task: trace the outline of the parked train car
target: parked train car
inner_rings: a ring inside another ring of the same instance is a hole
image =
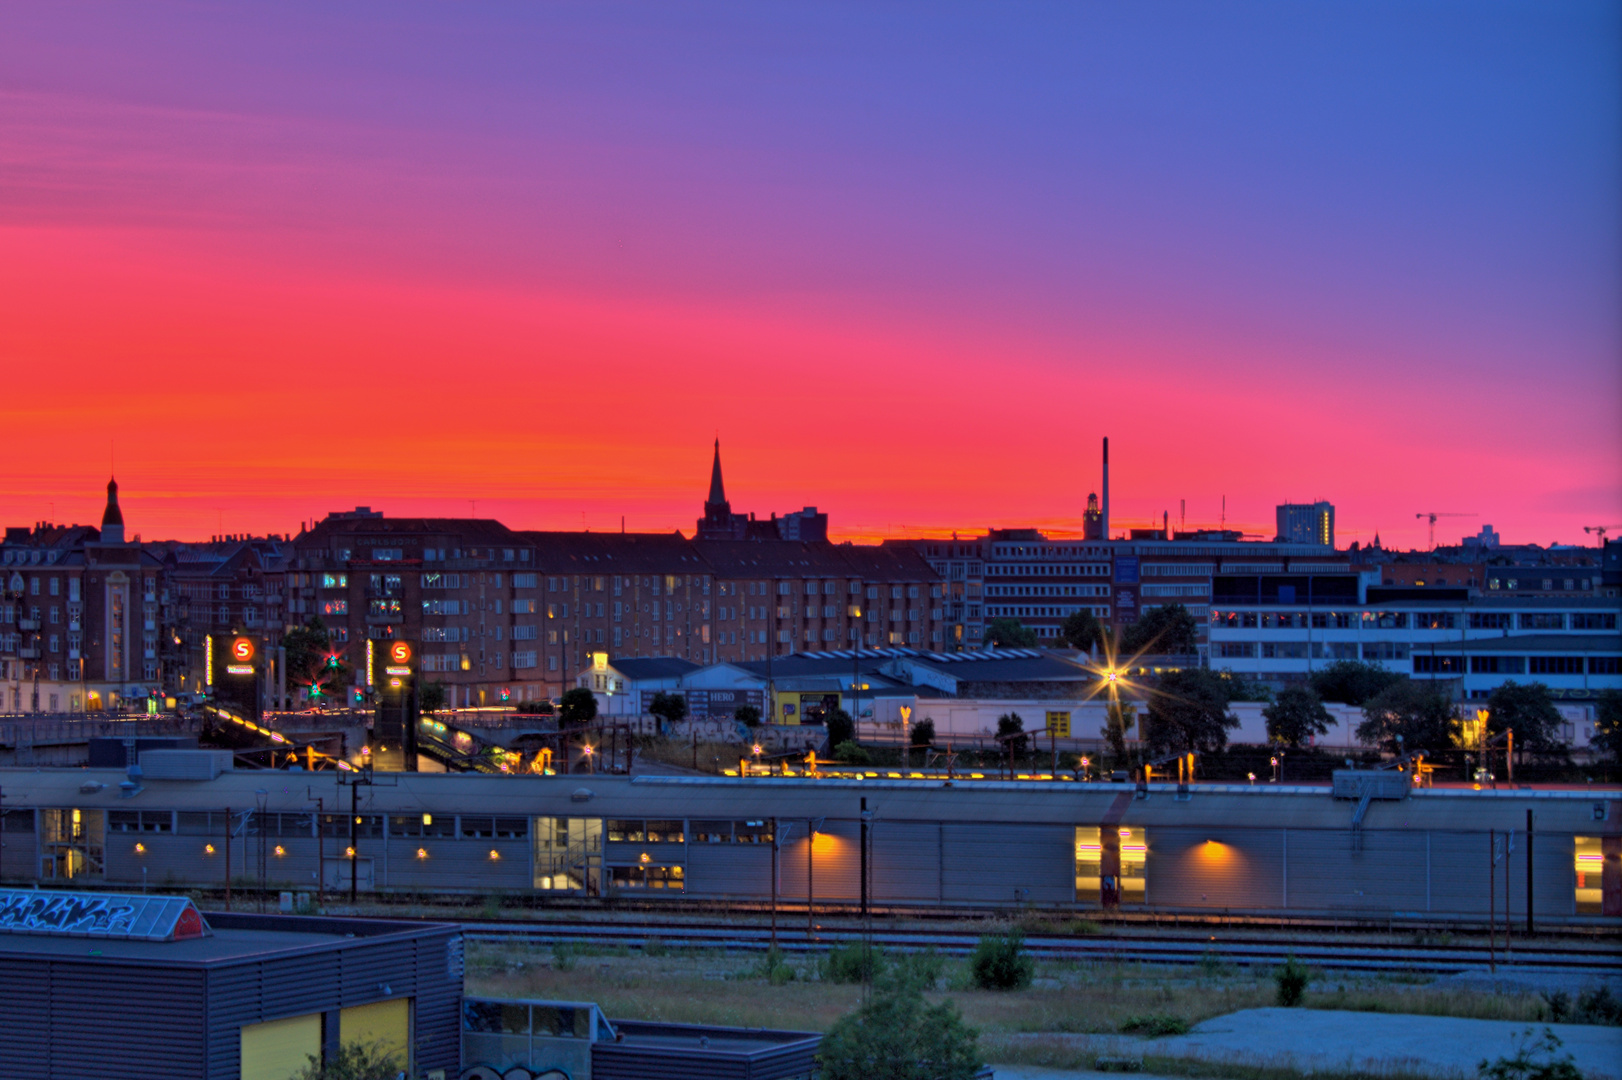
[[[1145,791],[1108,783],[779,778],[380,774],[356,787],[338,773],[224,772],[211,779],[139,781],[110,770],[0,770],[5,881],[162,887],[238,885],[302,891],[348,889],[370,892],[500,892],[506,896],[659,897],[765,902],[775,892],[784,901],[854,905],[863,893],[862,834],[867,834],[866,890],[875,905],[991,909],[1022,905],[1085,909],[1118,903],[1123,910],[1472,919],[1494,911],[1523,921],[1529,898],[1539,922],[1613,920],[1622,913],[1622,800],[1616,792],[1419,790],[1362,805],[1315,787],[1194,785],[1181,797],[1176,785],[1151,784]]]

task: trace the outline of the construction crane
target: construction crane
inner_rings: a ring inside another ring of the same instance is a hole
[[[1603,548],[1605,544],[1605,538],[1608,532],[1613,531],[1622,531],[1622,526],[1584,526],[1584,532],[1588,534],[1593,534],[1597,535],[1600,547]]]
[[[1428,519],[1429,525],[1429,550],[1435,550],[1435,526],[1438,518],[1447,517],[1463,517],[1478,516],[1474,513],[1424,512],[1416,513],[1416,519]]]

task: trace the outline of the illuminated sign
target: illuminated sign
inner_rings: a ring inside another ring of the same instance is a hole
[[[227,674],[240,676],[245,675],[252,676],[255,672],[254,666],[247,664],[229,664],[226,668]]]
[[[591,654],[592,667],[595,672],[603,672],[607,670],[608,666],[608,654],[605,652],[595,652]]]
[[[389,647],[389,661],[395,665],[406,665],[410,663],[412,656],[412,650],[408,643],[401,641],[395,641]]]
[[[239,664],[249,664],[253,659],[256,652],[255,644],[251,639],[244,637],[238,637],[232,640],[230,650],[231,658]]]
[[[365,678],[367,687],[373,685],[374,643],[370,638],[366,642],[366,649]]]
[[[1046,729],[1049,734],[1058,737],[1070,738],[1071,713],[1067,711],[1047,711],[1046,716]]]
[[[385,667],[385,673],[390,676],[410,676],[412,673],[412,668],[405,666],[397,666],[391,665]],[[397,681],[392,685],[398,685]]]
[[[205,685],[212,687],[214,680],[214,643],[212,635],[205,638]]]

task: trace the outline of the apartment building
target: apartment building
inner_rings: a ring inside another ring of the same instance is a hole
[[[13,712],[79,712],[123,708],[162,695],[167,681],[159,650],[173,618],[161,561],[137,542],[126,542],[116,481],[110,481],[101,528],[40,523],[30,528],[8,528],[0,548],[0,670],[3,679],[3,709]]]

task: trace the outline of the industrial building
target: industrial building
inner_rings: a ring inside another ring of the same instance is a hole
[[[875,772],[859,779],[395,774],[353,787],[331,773],[221,773],[212,780],[127,782],[123,772],[0,770],[5,800],[4,875],[11,882],[220,887],[228,881],[272,889],[346,889],[399,893],[500,891],[509,896],[660,897],[853,905],[995,909],[1027,904],[1085,911],[1118,902],[1127,910],[1472,919],[1503,909],[1506,880],[1510,914],[1524,919],[1529,898],[1539,920],[1566,921],[1622,916],[1622,799],[1616,791],[1412,789],[1400,773],[1353,774],[1385,779],[1364,794],[1309,787],[1084,783],[1067,780],[915,779]],[[1488,849],[1507,832],[1517,837],[1508,864],[1489,877]]]
[[[333,1053],[341,1043],[377,1041],[427,1080],[456,1077],[459,1065],[463,965],[460,927],[444,924],[199,912],[185,897],[19,890],[0,893],[0,1074],[11,1080],[115,1076],[132,1080],[287,1080],[315,1057]],[[13,835],[6,854],[20,846]]]

